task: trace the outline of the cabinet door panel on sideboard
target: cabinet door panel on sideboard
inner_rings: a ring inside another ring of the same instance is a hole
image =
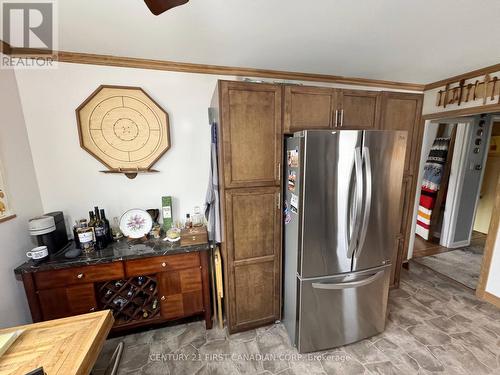
[[[48,320],[66,317],[91,312],[97,309],[97,304],[95,296],[94,285],[92,284],[83,284],[49,289],[38,290],[38,295],[41,307],[43,319]]]
[[[279,166],[281,162],[281,87],[274,85],[222,81],[220,85],[221,111],[223,129],[221,138],[223,150],[221,161],[223,163],[225,188],[274,185],[280,185]]]
[[[374,129],[377,127],[378,123],[380,108],[380,92],[357,90],[338,90],[338,98],[340,112],[337,126],[348,129]]]
[[[332,125],[336,104],[336,99],[335,90],[331,88],[295,86],[285,86],[284,97],[284,104],[285,108],[284,115],[284,133],[292,133],[296,131],[314,129],[329,129]]]
[[[229,294],[229,330],[235,331],[253,327],[272,322],[280,318],[280,293],[281,275],[280,270],[281,238],[280,187],[267,187],[262,188],[235,189],[226,192],[226,207],[227,229],[225,249],[228,265],[227,283]]]

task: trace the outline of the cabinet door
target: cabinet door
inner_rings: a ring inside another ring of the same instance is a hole
[[[407,143],[407,149],[405,161],[405,173],[412,173],[411,168],[415,163],[416,139],[415,139],[419,129],[422,109],[422,94],[416,94],[387,92],[382,93],[382,104],[380,128],[388,130],[405,130],[408,132]]]
[[[40,290],[38,292],[39,299],[42,312],[43,320],[48,320],[71,316],[91,312],[97,310],[97,304],[95,296],[94,285],[92,284],[83,284],[79,285]]]
[[[222,248],[226,258],[226,275],[228,279],[226,297],[229,331],[233,332],[260,326],[264,324],[273,322],[280,318],[281,245],[280,188],[276,187],[251,188],[226,191],[226,217],[227,241]]]
[[[161,314],[163,318],[168,319],[178,318],[195,314],[204,311],[203,303],[202,278],[200,267],[196,267],[179,271],[164,272],[158,274]]]
[[[312,129],[327,129],[331,127],[336,106],[336,101],[335,90],[330,88],[294,86],[285,86],[284,97],[284,104],[285,108],[284,115],[284,133],[292,133],[296,131]]]
[[[281,126],[281,87],[276,85],[221,81],[220,85],[222,138],[222,157],[225,188],[253,186],[280,185],[280,170],[282,143]]]
[[[338,90],[339,104],[339,117],[336,123],[338,127],[352,129],[372,129],[377,128],[380,110],[380,93],[378,92],[358,90]]]

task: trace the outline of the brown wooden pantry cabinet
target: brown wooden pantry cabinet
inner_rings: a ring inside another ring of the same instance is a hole
[[[225,279],[225,305],[228,328],[231,333],[260,326],[280,319],[281,309],[281,263],[282,241],[281,192],[282,187],[283,135],[306,129],[394,129],[408,131],[407,159],[402,196],[401,214],[402,220],[401,233],[394,240],[394,246],[399,249],[394,260],[392,284],[397,285],[399,281],[399,270],[407,242],[408,224],[414,193],[412,164],[415,159],[416,141],[420,119],[422,95],[390,92],[343,89],[294,85],[224,81],[219,81],[213,97],[212,103],[218,127],[219,178],[222,226],[222,249]]]

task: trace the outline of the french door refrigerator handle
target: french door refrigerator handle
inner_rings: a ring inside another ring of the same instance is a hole
[[[356,147],[354,151],[355,152],[354,157],[356,189],[356,195],[354,205],[355,210],[354,223],[354,228],[352,232],[351,237],[348,244],[347,255],[348,258],[352,258],[353,254],[357,247],[358,237],[360,229],[360,218],[362,207],[362,202],[364,194],[363,180],[362,161],[361,151],[360,147]]]
[[[365,171],[366,191],[363,218],[360,235],[358,243],[358,247],[354,257],[358,259],[361,254],[366,237],[368,227],[368,223],[371,210],[372,194],[372,172],[370,155],[368,147],[363,147],[363,160],[365,167]]]
[[[360,280],[345,282],[338,283],[316,282],[311,284],[314,289],[338,290],[343,289],[355,288],[367,285],[375,281],[384,275],[386,269],[384,269],[366,278]]]

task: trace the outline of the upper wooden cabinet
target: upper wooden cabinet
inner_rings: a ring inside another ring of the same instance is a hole
[[[349,90],[320,87],[294,86],[285,86],[284,93],[284,133],[291,133],[302,130],[339,128],[352,129],[370,129],[377,128],[380,115],[380,92],[359,90]]]
[[[338,127],[352,129],[373,129],[377,127],[380,110],[380,92],[357,90],[337,90],[338,106],[337,121],[333,121]]]
[[[224,172],[225,188],[231,188],[257,186],[280,185],[280,170],[282,143],[281,135],[282,131],[281,122],[281,102],[282,94],[279,85],[221,81],[219,94],[222,132],[222,160]]]
[[[287,133],[292,133],[296,131],[312,129],[327,129],[332,127],[334,113],[336,106],[336,93],[334,89],[330,88],[297,86],[285,86],[284,93],[284,104],[285,108],[284,115],[284,131]]]
[[[408,132],[406,156],[405,161],[405,174],[413,174],[412,167],[415,163],[416,139],[421,118],[422,106],[422,95],[418,94],[391,92],[384,92],[382,95],[382,104],[380,128],[388,130],[405,130]]]

